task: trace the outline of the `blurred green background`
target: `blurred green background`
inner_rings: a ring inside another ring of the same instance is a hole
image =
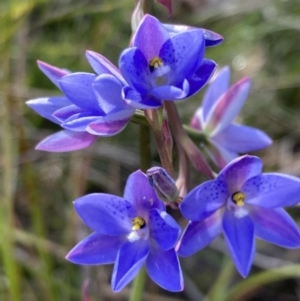
[[[74,71],[92,72],[84,56],[86,48],[101,53],[117,64],[119,53],[127,46],[131,33],[130,20],[135,0],[0,0],[0,7],[0,168],[1,173],[0,228],[0,300],[45,301],[69,301],[83,300],[82,289],[84,282],[91,300],[128,300],[129,287],[117,294],[112,293],[110,288],[111,266],[85,267],[73,265],[63,258],[75,244],[89,233],[74,211],[71,201],[88,192],[104,192],[122,195],[124,184],[128,175],[139,167],[138,142],[138,125],[130,124],[122,134],[106,139],[99,139],[95,145],[86,150],[63,154],[46,153],[34,150],[34,146],[43,138],[58,130],[57,126],[40,117],[25,105],[26,100],[43,96],[55,95],[60,93],[37,68],[36,60],[40,59],[54,65]],[[206,57],[216,60],[220,67],[230,65],[232,72],[232,83],[244,76],[251,76],[253,83],[251,94],[237,121],[262,129],[274,139],[274,143],[269,149],[257,153],[264,161],[266,170],[280,171],[300,177],[300,0],[174,0],[174,14],[169,20],[166,8],[156,3],[151,7],[152,13],[164,22],[187,24],[216,31],[224,37],[224,42],[220,46],[207,49]],[[185,280],[185,289],[182,293],[174,294],[163,291],[148,279],[143,300],[168,301],[205,301],[260,300],[287,301],[300,300],[300,250],[286,250],[258,241],[257,252],[251,274],[245,281],[240,277],[230,262],[223,239],[219,238],[206,249],[189,258],[181,259]],[[201,102],[203,91],[189,100],[178,104],[182,119],[187,123]],[[191,188],[201,181],[201,177],[192,170]],[[152,138],[152,163],[158,165],[159,161]],[[299,206],[289,211],[300,224]],[[177,211],[172,213],[184,227],[186,222]]]

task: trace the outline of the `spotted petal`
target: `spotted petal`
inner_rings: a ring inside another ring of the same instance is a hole
[[[95,193],[93,194],[89,194],[75,200],[74,204],[75,208],[79,215],[88,227],[97,232],[106,235],[116,236],[119,235],[125,235],[131,232],[132,224],[132,219],[136,216],[136,212],[132,204],[120,197],[108,194],[100,193]]]
[[[253,261],[255,249],[254,226],[251,218],[247,215],[241,218],[235,217],[233,213],[227,210],[226,210],[223,217],[223,227],[225,240],[231,256],[236,267],[239,272],[243,277],[247,276],[250,270]]]
[[[145,57],[144,53],[139,49],[134,47],[132,48],[128,48],[124,50],[121,54],[119,61],[119,67],[122,74],[129,85],[136,89],[139,93],[143,94],[147,94],[151,88],[150,79],[150,72],[148,62]]]
[[[124,199],[130,202],[135,207],[138,214],[148,221],[149,211],[153,209],[157,209],[160,211],[165,210],[165,206],[162,201],[159,200],[156,195],[154,189],[150,185],[147,177],[144,173],[139,170],[133,173],[128,177],[125,189],[124,195]]]
[[[150,252],[146,261],[146,268],[149,275],[152,280],[160,286],[165,289],[172,292],[177,292],[183,290],[183,278],[181,269],[177,254],[173,248],[167,251],[165,251],[154,245],[151,245]]]
[[[72,262],[78,264],[90,265],[95,264],[107,264],[115,262],[119,250],[122,245],[125,241],[125,236],[109,236],[101,234],[94,232],[76,245],[68,254],[65,258]]]
[[[225,181],[227,183],[229,190],[231,194],[235,192],[240,191],[244,183],[248,180],[261,174],[263,164],[259,157],[245,155],[237,158],[232,161],[222,170],[218,176],[218,179]]]
[[[176,35],[170,39],[165,42],[160,51],[159,56],[165,64],[171,68],[169,75],[170,84],[175,85],[175,86],[181,83],[184,79],[188,79],[194,74],[203,58],[205,49],[205,44],[203,35],[202,31],[196,30],[190,30]]]
[[[255,225],[255,235],[262,239],[277,245],[282,246],[288,248],[296,248],[300,247],[300,235],[298,227],[296,224],[286,211],[281,208],[271,209],[262,208],[256,207],[255,209],[251,210],[250,215]]]
[[[86,132],[76,132],[68,130],[64,130],[49,136],[40,142],[36,147],[37,150],[52,152],[66,152],[78,150],[88,147],[96,140],[97,136],[92,135]]]
[[[150,210],[149,219],[149,226],[151,238],[155,240],[163,250],[168,250],[173,248],[178,239],[181,232],[181,228],[173,218],[168,214],[164,211],[160,211],[156,209]]]
[[[142,266],[145,262],[149,252],[149,241],[147,240],[142,239],[132,242],[127,242],[120,248],[114,267],[112,278],[112,289],[115,293],[123,289],[137,274]]]
[[[294,205],[300,202],[300,179],[292,176],[278,173],[266,173],[250,179],[245,183],[243,187],[243,191],[246,195],[246,203],[266,208],[270,208],[285,207]]]
[[[194,221],[201,221],[208,217],[215,211],[222,206],[225,205],[226,200],[229,195],[229,192],[226,183],[223,181],[217,179],[205,182],[201,184],[188,193],[186,197],[182,201],[180,204],[180,209],[185,218]]]
[[[150,15],[145,15],[138,28],[135,37],[133,46],[139,48],[144,55],[147,61],[149,61],[155,57],[159,56],[159,53],[162,46],[169,38],[169,34],[167,30],[161,24],[158,19]]]
[[[189,87],[189,92],[187,96],[188,97],[192,96],[193,95],[198,92],[201,88],[205,86],[205,85],[209,80],[213,74],[217,66],[217,65],[214,61],[206,59],[203,59],[203,60],[200,66],[193,75],[189,78],[188,77]]]
[[[59,109],[63,108],[72,104],[66,97],[61,97],[57,96],[59,97],[46,97],[35,99],[30,100],[26,102],[27,105],[34,110],[40,115],[45,118],[55,123],[60,124],[61,122],[55,117],[52,114]]]
[[[205,247],[221,233],[222,229],[222,222],[220,209],[214,212],[214,213],[203,220],[199,221],[190,221],[181,238],[179,244],[178,254],[185,257],[190,256],[197,252]]]
[[[122,92],[122,96],[125,102],[132,107],[138,109],[154,109],[159,107],[163,104],[161,100],[150,95],[142,95],[132,88],[128,86],[127,86],[123,88]]]

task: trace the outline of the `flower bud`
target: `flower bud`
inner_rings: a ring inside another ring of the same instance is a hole
[[[153,188],[155,191],[158,198],[165,202],[174,202],[178,201],[179,193],[175,182],[171,176],[170,176],[166,170],[160,167],[153,167],[149,169],[148,169],[146,173],[150,184]]]
[[[132,15],[131,19],[131,23],[132,33],[134,35],[140,23],[144,16],[145,15],[143,10],[144,0],[139,0],[137,3]]]

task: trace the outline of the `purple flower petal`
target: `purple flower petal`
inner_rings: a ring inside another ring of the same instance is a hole
[[[226,210],[223,217],[223,225],[224,235],[226,242],[228,248],[233,261],[237,269],[242,276],[245,277],[247,276],[250,270],[253,261],[255,249],[254,228],[253,222],[252,222],[250,217],[247,215],[242,218],[236,218],[233,213]]]
[[[57,110],[53,113],[53,116],[62,122],[76,114],[83,113],[84,111],[83,109],[73,104],[69,105],[68,105]]]
[[[73,73],[64,77],[59,80],[60,85],[62,90],[69,100],[79,107],[83,108],[85,110],[101,114],[103,114],[103,112],[99,106],[97,99],[93,91],[92,84],[96,78],[96,75],[88,73],[79,72],[77,73]]]
[[[52,152],[66,152],[78,150],[88,147],[97,139],[97,136],[92,135],[86,132],[77,132],[66,130],[64,130],[49,136],[40,142],[36,147],[37,150]]]
[[[178,257],[174,249],[172,249],[165,251],[156,246],[151,245],[150,252],[146,261],[146,268],[149,275],[152,280],[164,289],[169,291],[174,292],[182,291],[184,286],[182,273]]]
[[[205,247],[221,233],[222,229],[222,225],[221,220],[222,222],[221,213],[219,209],[211,215],[201,221],[190,221],[183,234],[180,240],[179,245],[178,254],[185,257],[190,256],[197,252]]]
[[[135,112],[131,109],[127,109],[129,110],[123,110],[116,113],[112,113],[107,115],[108,116],[101,116],[96,120],[92,122],[88,125],[86,129],[89,133],[100,136],[107,137],[115,135],[122,131],[126,126],[134,113]]]
[[[151,88],[150,81],[150,71],[149,67],[148,62],[145,57],[141,50],[137,48],[126,48],[121,54],[119,61],[119,67],[121,72],[128,84],[136,89],[139,93],[143,94],[147,94]]]
[[[123,85],[126,85],[126,82],[122,76],[118,68],[114,65],[106,58],[100,54],[93,51],[86,51],[86,57],[94,71],[99,75],[104,74],[110,74],[117,78]]]
[[[66,259],[74,263],[79,264],[89,265],[98,264],[107,264],[115,262],[119,250],[121,246],[126,240],[125,236],[109,236],[101,234],[94,232],[80,242],[70,251],[66,257]]]
[[[175,85],[175,86],[181,83],[185,79],[189,79],[195,72],[199,66],[203,58],[205,49],[205,44],[203,35],[202,31],[198,30],[191,30],[181,33],[177,34],[170,39],[165,42],[160,51],[159,56],[165,64],[171,68],[169,75],[170,84]]]
[[[59,124],[61,123],[58,119],[53,116],[52,116],[55,111],[71,104],[73,104],[65,97],[42,97],[44,98],[33,99],[26,102],[26,104],[40,115],[45,118],[55,123]]]
[[[182,201],[180,204],[180,209],[184,217],[190,220],[195,221],[201,221],[208,217],[215,211],[222,206],[224,206],[227,199],[229,195],[229,192],[226,183],[223,181],[217,179],[213,180],[207,181],[201,184],[188,193],[186,197]]]
[[[163,250],[168,250],[174,247],[178,239],[181,232],[181,228],[173,218],[168,214],[164,211],[160,211],[156,209],[150,210],[149,219],[149,224],[150,234],[151,238],[155,240]]]
[[[162,105],[162,101],[150,95],[142,95],[130,87],[128,86],[127,86],[123,88],[122,92],[122,96],[125,102],[132,107],[138,109],[154,109],[159,107]]]
[[[289,215],[286,211],[281,208],[272,209],[268,209],[256,207],[256,208],[250,211],[250,215],[254,223],[255,227],[255,235],[262,239],[274,244],[284,247],[289,248],[296,248],[300,247],[300,234],[297,225]]]
[[[261,174],[263,164],[259,157],[244,155],[246,156],[239,157],[232,161],[222,170],[218,176],[218,179],[225,181],[227,183],[229,190],[231,194],[241,190],[244,183],[248,180]]]
[[[170,86],[172,85],[164,86],[159,86],[152,89],[151,92],[152,95],[159,99],[172,101],[175,100],[180,100],[188,96],[189,90],[189,84],[187,80],[185,80],[177,86]]]
[[[188,77],[189,87],[189,92],[187,96],[188,97],[192,96],[193,95],[199,91],[209,80],[213,74],[217,66],[217,65],[214,61],[207,59],[203,59],[203,60],[200,66],[193,75],[189,78]]]
[[[213,47],[218,45],[222,43],[224,38],[220,35],[217,33],[206,29],[200,28],[200,30],[202,30],[204,34],[205,42],[205,46],[208,47]]]
[[[206,122],[207,118],[215,104],[224,93],[228,90],[230,81],[230,70],[228,66],[226,66],[221,69],[215,78],[211,83],[208,88],[203,98],[202,106],[203,108],[203,121]]]
[[[212,143],[204,148],[208,155],[211,159],[219,168],[223,168],[233,160],[238,157],[238,154],[235,152],[229,151],[221,146],[211,141]]]
[[[250,78],[244,78],[231,87],[227,92],[220,97],[211,109],[207,117],[206,129],[209,129],[211,136],[215,135],[220,132],[228,126],[240,111],[243,106],[246,99],[250,91],[251,83]]]
[[[184,25],[172,24],[163,24],[163,25],[168,31],[170,36],[172,37],[176,34],[181,33],[179,32],[184,32],[188,30],[192,30],[197,29],[203,31],[204,36],[205,40],[205,46],[207,47],[211,47],[219,45],[223,41],[223,37],[220,35],[212,31],[206,29],[193,27],[188,26]]]
[[[61,125],[63,128],[74,131],[81,132],[85,131],[89,124],[96,121],[100,118],[102,117],[98,116],[90,116],[90,113],[86,112],[83,113],[75,114],[63,122]],[[91,133],[89,134],[93,134],[95,133]]]
[[[123,289],[137,274],[142,266],[145,262],[149,252],[149,240],[140,239],[140,240],[132,242],[127,242],[120,248],[114,267],[112,278],[112,289],[115,293]]]
[[[267,147],[272,144],[271,138],[262,131],[258,129],[247,126],[235,124],[230,124],[230,125],[213,137],[212,136],[211,140],[228,150],[240,153],[244,153],[261,149]]]
[[[114,113],[122,110],[131,109],[122,99],[122,90],[123,86],[118,79],[111,75],[104,74],[97,77],[93,84],[94,92],[97,97],[99,104],[101,108],[105,113],[105,114]],[[133,108],[131,113],[134,113]]]
[[[105,235],[109,235],[113,236],[122,235],[130,233],[132,226],[132,219],[137,216],[136,212],[132,204],[120,197],[108,194],[100,193],[96,193],[92,194],[89,194],[75,200],[74,204],[75,208],[79,215],[87,226],[96,232],[101,233]]]
[[[300,202],[300,179],[295,177],[283,174],[277,173],[265,173],[255,177],[251,178],[246,182],[242,188],[243,191],[246,195],[246,203],[249,204],[266,208],[271,208],[292,206]]]
[[[132,203],[136,210],[139,216],[143,217],[147,223],[150,210],[155,209],[161,210],[165,210],[165,206],[162,201],[158,199],[154,190],[150,185],[147,176],[139,170],[130,175],[127,180],[126,187],[125,185],[124,199]]]
[[[42,61],[37,61],[39,68],[60,90],[61,88],[58,81],[60,78],[71,73],[71,72],[68,71],[64,69],[61,69],[57,67],[53,66]]]
[[[138,28],[135,36],[134,43],[134,47],[139,48],[144,55],[147,61],[149,61],[155,57],[159,56],[159,53],[162,46],[169,38],[169,33],[156,18],[150,15],[145,15]]]

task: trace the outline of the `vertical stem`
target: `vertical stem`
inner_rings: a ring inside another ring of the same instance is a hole
[[[3,160],[2,173],[2,189],[0,207],[0,236],[2,241],[0,249],[1,248],[4,270],[9,280],[9,293],[11,301],[16,301],[21,300],[20,277],[20,273],[15,259],[14,258],[14,247],[13,238],[11,234],[14,226],[13,221],[13,187],[16,180],[15,178],[14,161],[14,149],[12,141],[13,139],[7,100],[4,94],[0,93],[0,108],[1,122],[0,126],[1,132],[1,144]]]
[[[151,167],[151,150],[150,129],[148,126],[140,125],[140,162],[141,170],[144,172]],[[146,271],[144,267],[142,267],[137,276],[134,280],[131,292],[129,301],[141,301],[142,299],[142,295],[144,290],[144,286],[146,281]]]
[[[151,110],[145,110],[145,116],[149,123],[153,131],[156,140],[157,148],[160,158],[161,163],[164,169],[166,169],[168,173],[172,176],[173,176],[173,166],[166,148],[163,134],[162,129],[162,113],[161,109],[155,109]]]
[[[194,143],[189,137],[183,128],[177,109],[174,103],[170,101],[165,101],[165,108],[167,112],[170,126],[177,144],[182,146],[190,161],[193,165],[196,170],[206,175],[210,178],[215,178],[212,170],[206,161],[198,147]]]
[[[139,131],[140,135],[139,144],[140,142],[140,167],[143,172],[144,172],[151,167],[151,150],[150,131],[149,127],[144,125],[140,125]]]

